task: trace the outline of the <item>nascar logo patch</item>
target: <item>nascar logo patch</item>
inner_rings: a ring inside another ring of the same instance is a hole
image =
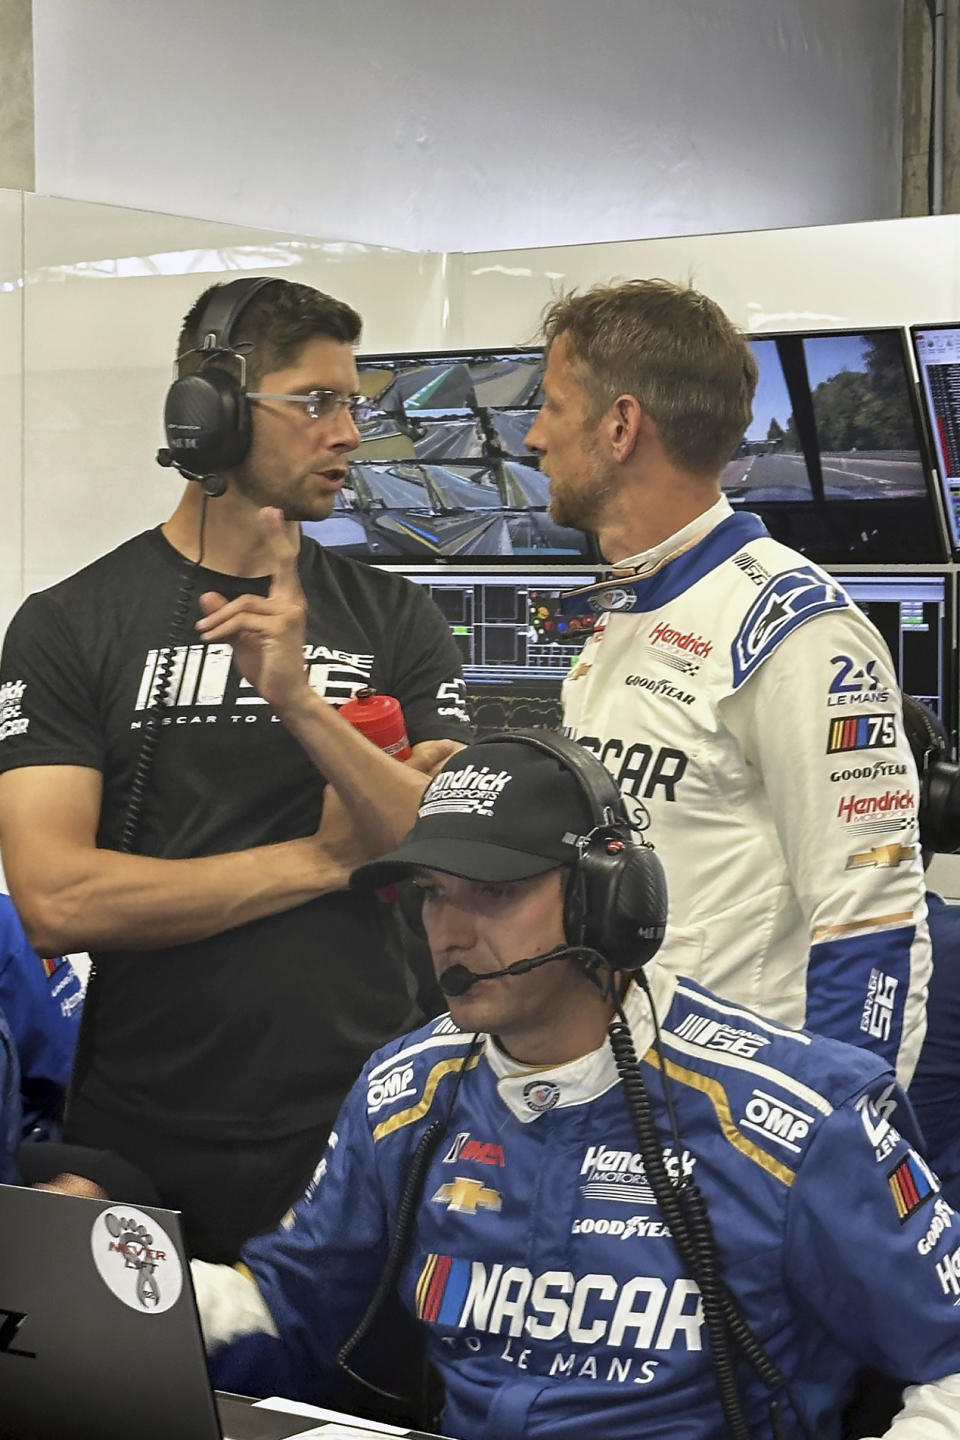
[[[891,746],[895,744],[896,738],[895,716],[891,713],[879,713],[832,720],[829,725],[827,751],[831,754]]]

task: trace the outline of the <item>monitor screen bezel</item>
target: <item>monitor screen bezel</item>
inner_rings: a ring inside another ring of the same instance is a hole
[[[890,559],[881,554],[858,559],[841,558],[825,560],[813,553],[806,557],[832,571],[849,570],[862,566],[869,569],[889,564],[901,569],[914,565],[941,565],[954,558],[949,524],[943,506],[943,497],[933,461],[935,452],[932,448],[926,422],[926,409],[914,371],[911,349],[904,325],[850,325],[809,329],[781,329],[766,331],[743,331],[744,337],[748,342],[789,338],[814,339],[883,335],[895,336],[899,347],[914,430],[918,440],[918,452],[925,485],[927,503],[931,510],[939,546],[938,552],[908,560]],[[741,504],[735,508],[749,508]]]
[[[955,560],[960,559],[960,536],[955,542],[949,516],[949,501],[946,476],[941,472],[936,441],[933,432],[932,417],[925,390],[917,342],[918,332],[936,330],[955,330],[960,332],[960,319],[950,321],[912,322],[907,329],[909,340],[908,350],[914,370],[917,403],[920,411],[924,442],[927,449],[929,466],[933,476],[939,502],[939,508],[948,556]]]

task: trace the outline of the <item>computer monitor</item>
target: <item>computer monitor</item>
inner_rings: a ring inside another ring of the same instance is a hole
[[[759,371],[751,425],[723,477],[724,490],[734,506],[758,512],[774,536],[822,564],[937,563],[947,558],[903,333],[897,328],[749,336]]]
[[[955,729],[957,718],[955,695],[956,678],[951,639],[954,602],[952,577],[946,574],[842,573],[835,574],[852,598],[880,631],[890,651],[900,688],[931,707],[948,730]]]
[[[447,621],[461,654],[471,714],[478,734],[533,725],[559,730],[561,722],[561,687],[564,676],[593,629],[595,616],[565,617],[559,614],[560,595],[596,579],[594,571],[542,572],[531,570],[475,571],[445,570],[403,572],[425,587]]]
[[[594,571],[405,570],[409,578],[425,587],[447,621],[460,652],[472,718],[479,734],[533,724],[559,730],[562,720],[561,688],[564,677],[593,630],[595,616],[561,616],[559,597],[598,578]],[[955,677],[951,643],[953,606],[952,579],[947,574],[837,573],[838,580],[877,627],[890,650],[899,686],[932,707],[949,730],[956,725]]]
[[[361,445],[350,457],[348,477],[329,520],[305,524],[306,533],[341,553],[378,562],[440,563],[469,561],[552,566],[594,558],[593,539],[579,531],[557,525],[548,512],[548,481],[523,443],[539,409],[543,362],[540,350],[478,351],[376,356],[358,359],[360,389],[378,406],[377,418],[361,427]]]
[[[940,485],[954,555],[960,555],[960,322],[954,323],[935,323],[911,326],[910,332],[919,378],[928,437]]]

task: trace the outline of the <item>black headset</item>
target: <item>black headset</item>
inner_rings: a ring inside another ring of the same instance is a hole
[[[265,287],[282,282],[270,277],[247,277],[215,288],[196,323],[199,344],[187,354],[201,356],[195,373],[179,375],[185,355],[178,357],[178,376],[168,390],[164,406],[164,425],[167,445],[157,453],[158,464],[176,467],[186,478],[199,481],[208,495],[222,495],[227,486],[221,472],[239,464],[250,450],[251,421],[246,389],[246,359],[234,344],[233,333],[241,314]],[[233,361],[235,374],[221,365],[225,355]]]
[[[920,782],[918,812],[919,833],[921,849],[942,853],[953,853],[960,848],[960,766],[953,762],[950,740],[946,731],[933,711],[910,695],[902,694],[905,731],[916,763]]]
[[[637,971],[650,961],[661,945],[667,921],[667,887],[663,866],[651,845],[639,839],[629,820],[617,785],[601,761],[574,741],[556,733],[537,729],[519,729],[484,735],[479,743],[522,743],[554,758],[575,778],[591,812],[592,827],[583,842],[566,888],[563,920],[565,937],[570,947],[585,947],[599,952],[613,969]],[[422,932],[420,918],[421,892],[408,883],[399,887],[402,908],[410,925]]]

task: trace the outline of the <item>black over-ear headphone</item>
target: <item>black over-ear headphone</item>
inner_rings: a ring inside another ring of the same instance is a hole
[[[951,747],[947,733],[936,716],[928,707],[909,695],[902,695],[905,730],[916,762],[920,782],[918,812],[919,833],[921,849],[942,853],[953,853],[960,848],[960,767],[951,760]]]
[[[251,435],[250,410],[246,392],[246,358],[234,346],[233,333],[240,316],[258,293],[271,284],[281,283],[270,277],[248,277],[217,287],[196,323],[200,344],[188,354],[201,356],[196,372],[176,377],[168,391],[163,409],[167,447],[157,452],[158,464],[176,467],[186,478],[199,481],[208,495],[222,495],[227,485],[220,472],[238,465],[249,451]],[[215,362],[225,355],[235,362],[236,374]],[[186,356],[178,357],[178,373]]]
[[[567,944],[597,950],[614,970],[637,971],[653,957],[661,945],[667,920],[667,886],[663,867],[652,846],[638,839],[614,779],[598,758],[570,739],[550,731],[517,729],[483,736],[482,743],[522,743],[553,757],[575,777],[590,808],[592,825],[583,842],[566,887],[563,922]],[[414,928],[420,929],[420,896],[411,885],[400,886],[404,915]]]

